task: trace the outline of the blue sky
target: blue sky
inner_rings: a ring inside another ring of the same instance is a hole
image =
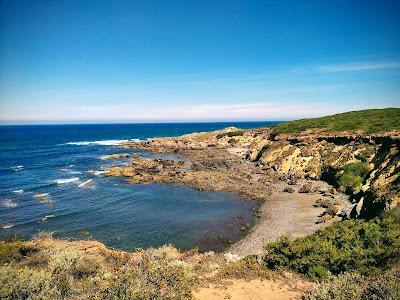
[[[54,123],[184,121],[247,120],[284,120],[367,108],[400,106],[400,1],[167,1],[90,1],[31,1],[1,0],[0,8],[0,123],[50,122]]]

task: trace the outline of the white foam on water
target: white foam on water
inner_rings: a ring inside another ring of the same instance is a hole
[[[78,187],[86,187],[91,185],[93,180],[91,179],[88,180],[84,182],[79,184]]]
[[[3,229],[9,229],[15,226],[13,225],[15,224],[7,223],[9,224],[5,224],[0,227]]]
[[[99,176],[108,172],[109,171],[99,170],[88,170],[87,172],[97,176]]]
[[[72,169],[66,168],[62,168],[58,170],[61,170],[59,171],[65,172],[72,175],[81,174],[83,173],[80,171],[70,170]]]
[[[9,208],[13,208],[17,207],[17,202],[16,204],[13,200],[9,199],[5,199],[1,201],[1,204],[5,207]]]
[[[12,170],[15,171],[19,171],[23,169],[23,166],[22,165],[19,165],[11,167]]]
[[[14,190],[13,193],[15,193],[19,194],[24,193],[24,190],[22,189],[18,190]]]
[[[91,141],[87,141],[69,142],[65,144],[68,145],[77,145],[81,146],[96,145],[104,145],[106,146],[119,145],[129,141],[131,140],[107,140]],[[136,139],[133,140],[136,141]],[[139,141],[138,138],[137,141]]]
[[[42,219],[42,221],[44,221],[50,218],[54,218],[56,216],[52,215],[45,215]]]
[[[79,178],[77,177],[73,177],[71,178],[63,178],[55,180],[54,181],[55,183],[60,184],[66,184],[74,182],[79,181]]]

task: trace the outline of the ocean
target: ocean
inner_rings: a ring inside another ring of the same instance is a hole
[[[103,176],[102,171],[109,165],[121,165],[129,163],[127,159],[113,161],[101,160],[100,155],[127,152],[137,152],[146,157],[157,157],[157,155],[133,149],[118,149],[117,145],[126,140],[135,139],[143,140],[154,137],[175,136],[193,132],[217,130],[230,126],[245,128],[252,128],[271,125],[272,122],[226,122],[222,123],[109,124],[87,125],[34,125],[0,126],[0,239],[17,236],[27,239],[42,231],[50,233],[57,238],[80,239],[93,239],[101,241],[108,246],[129,251],[138,248],[156,247],[166,244],[171,244],[180,249],[189,249],[197,247],[202,251],[219,250],[237,240],[244,234],[243,227],[254,222],[254,210],[258,204],[243,200],[230,193],[206,191],[199,191],[189,187],[160,184],[144,184],[134,185],[125,183],[123,179]],[[185,159],[170,153],[166,158],[175,159]]]

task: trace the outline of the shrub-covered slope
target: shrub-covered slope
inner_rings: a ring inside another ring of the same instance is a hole
[[[387,132],[393,130],[400,130],[400,108],[388,108],[384,109],[374,109],[348,112],[324,117],[304,119],[281,123],[273,126],[273,134],[290,133],[297,133],[310,130],[315,133],[327,133],[347,131],[351,132],[356,131],[361,131],[367,134],[382,132]]]

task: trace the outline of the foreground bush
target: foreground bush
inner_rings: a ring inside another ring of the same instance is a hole
[[[57,289],[53,285],[52,277],[51,273],[44,270],[36,270],[25,268],[16,268],[8,266],[0,267],[0,299],[22,299],[37,300],[54,299],[58,297],[59,293]]]
[[[127,267],[110,277],[108,283],[101,293],[100,298],[105,299],[163,299],[170,300],[175,299],[177,300],[192,299],[191,291],[194,283],[194,276],[187,270],[182,262],[169,259],[165,252],[158,253],[152,250],[148,251],[143,251],[142,256],[135,266]]]
[[[349,299],[356,300],[371,300],[380,299],[395,300],[400,299],[400,267],[396,266],[376,276],[365,276],[355,273],[347,273],[331,277],[325,282],[321,283],[315,288],[302,297],[307,300],[345,300]]]
[[[351,220],[340,222],[320,230],[311,235],[291,241],[287,237],[265,247],[265,255],[263,259],[265,266],[272,268],[285,267],[315,279],[327,278],[331,274],[336,275],[346,272],[356,272],[360,274],[374,274],[400,260],[400,209],[397,208],[381,217],[369,221],[357,220]]]
[[[26,243],[19,241],[8,242],[2,241],[0,249],[0,298],[9,300],[18,299],[115,299],[135,300],[144,299],[192,299],[191,291],[195,282],[195,278],[182,261],[176,259],[181,254],[174,248],[166,246],[159,249],[150,249],[132,254],[109,251],[105,253],[99,252],[98,256],[88,255],[84,252],[71,249],[49,248],[26,251]]]

